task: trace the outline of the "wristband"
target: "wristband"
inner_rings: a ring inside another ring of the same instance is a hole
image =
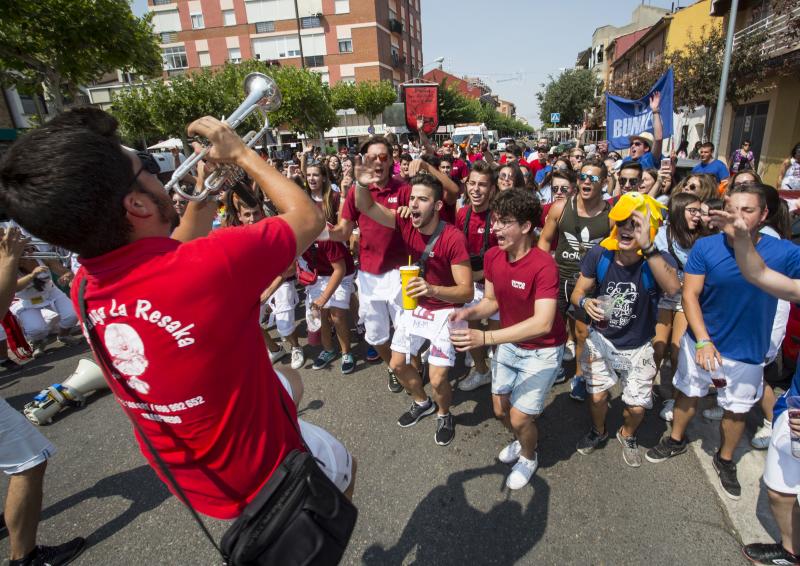
[[[653,256],[657,254],[658,252],[654,244],[650,243],[652,244],[647,248],[643,250],[642,251],[642,256],[646,259],[648,259]]]
[[[660,110],[656,110],[658,111],[651,111],[652,114],[659,114],[661,113]]]
[[[366,185],[364,185],[357,180],[355,182],[357,188],[365,189],[369,189],[370,188]]]
[[[695,350],[699,350],[703,348],[708,345],[712,345],[713,344],[711,340],[698,340],[695,344]]]
[[[588,299],[589,298],[585,296],[580,299],[578,304],[579,308],[584,309],[584,306],[585,304]]]

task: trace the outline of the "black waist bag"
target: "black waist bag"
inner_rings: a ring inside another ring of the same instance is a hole
[[[221,538],[221,550],[228,566],[271,565],[337,565],[345,550],[357,520],[357,510],[352,504],[321,470],[310,453],[293,449],[282,462],[259,493]]]

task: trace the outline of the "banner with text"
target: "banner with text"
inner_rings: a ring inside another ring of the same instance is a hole
[[[629,136],[636,135],[646,131],[653,132],[652,113],[649,104],[649,100],[652,93],[658,91],[661,95],[660,108],[663,127],[663,139],[667,139],[673,135],[673,108],[674,80],[673,71],[671,66],[658,80],[644,97],[638,100],[630,100],[612,95],[606,94],[607,104],[606,112],[607,134],[610,148],[616,150],[626,149],[630,147]]]
[[[406,83],[402,85],[403,98],[405,103],[405,112],[406,124],[409,130],[413,132],[417,132],[417,117],[423,118],[423,130],[427,135],[431,135],[437,130],[439,122],[438,103],[438,84],[434,83]]]

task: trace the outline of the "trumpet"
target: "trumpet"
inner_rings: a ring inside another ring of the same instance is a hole
[[[236,165],[225,164],[220,166],[207,177],[204,182],[204,187],[211,193],[215,193],[220,191],[228,181],[235,181],[243,176],[243,172]],[[268,131],[270,127],[268,117],[265,111],[262,111],[264,119],[264,126],[257,132],[252,130],[243,136],[242,140],[245,144],[247,148],[252,149],[255,145]]]
[[[244,80],[245,99],[239,107],[223,121],[234,129],[255,111],[260,111],[266,117],[266,112],[275,110],[279,108],[282,100],[280,92],[274,80],[270,77],[261,73],[249,73]],[[224,184],[224,179],[220,179],[220,175],[215,175],[213,183],[206,182],[203,189],[197,194],[188,194],[180,188],[179,181],[193,169],[199,161],[203,159],[210,150],[210,146],[206,146],[201,152],[193,155],[176,168],[171,178],[164,186],[165,190],[174,189],[183,198],[193,201],[202,201],[211,193],[219,190]],[[268,121],[262,130],[266,132]]]
[[[56,247],[38,238],[30,238],[25,251],[21,257],[23,259],[39,259],[43,260],[48,259],[54,259],[63,262],[68,261],[71,257],[71,252],[64,249]],[[39,246],[45,246],[52,247],[52,250],[46,251],[38,249]]]

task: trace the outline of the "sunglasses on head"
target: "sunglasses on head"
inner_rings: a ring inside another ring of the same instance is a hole
[[[619,177],[619,182],[621,186],[629,186],[633,187],[637,186],[640,182],[640,178],[633,178]]]
[[[592,181],[590,182],[596,183],[600,181],[600,177],[596,175],[592,175],[584,173],[580,173],[578,178],[582,181],[584,181],[588,179]]]
[[[551,188],[554,193],[561,194],[568,194],[570,191],[571,187],[568,185],[562,185],[560,186],[552,185]]]
[[[142,165],[142,169],[152,174],[157,174],[161,172],[160,167],[154,157],[150,154],[146,152],[136,152],[136,153],[140,160]]]

